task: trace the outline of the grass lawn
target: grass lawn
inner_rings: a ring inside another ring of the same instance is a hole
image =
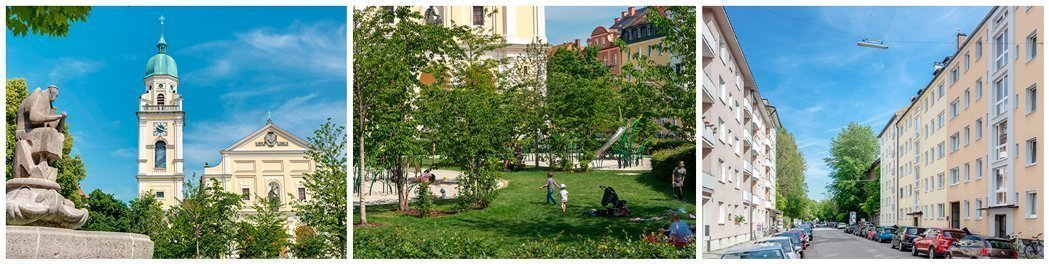
[[[584,216],[582,212],[601,208],[600,200],[604,191],[598,186],[611,186],[627,201],[633,217],[668,216],[667,209],[685,208],[689,213],[695,214],[695,192],[686,193],[688,202],[670,199],[670,179],[657,179],[649,175],[647,171],[636,172],[606,171],[583,173],[555,172],[555,182],[567,184],[570,201],[567,214],[563,214],[558,205],[544,204],[547,190],[537,188],[545,182],[545,170],[530,169],[525,171],[504,173],[501,178],[509,182],[508,186],[497,191],[497,196],[488,208],[439,217],[423,218],[405,215],[396,211],[396,205],[368,206],[368,221],[380,226],[354,228],[354,254],[363,257],[376,256],[370,253],[361,255],[356,252],[378,252],[379,245],[366,242],[370,236],[393,232],[402,240],[399,244],[383,244],[382,247],[412,247],[425,244],[418,255],[399,257],[444,256],[475,258],[494,257],[537,257],[530,252],[506,251],[502,253],[478,252],[469,249],[441,255],[442,250],[461,246],[454,239],[440,240],[449,236],[474,240],[483,245],[489,245],[496,248],[537,246],[547,250],[545,245],[556,245],[549,253],[556,255],[561,251],[606,244],[612,247],[622,246],[615,244],[644,243],[638,241],[641,234],[655,231],[668,224],[669,220],[629,222],[628,217],[614,218]],[[454,202],[449,200],[438,202],[438,210],[453,210]],[[683,249],[668,248],[694,257],[695,246]],[[580,254],[586,257],[617,257],[615,252],[594,255]],[[353,218],[354,225],[359,223],[359,214],[355,210]],[[694,225],[697,219],[687,219],[687,214],[685,220]],[[624,173],[640,173],[640,175],[618,175]],[[653,255],[667,257],[665,253]]]

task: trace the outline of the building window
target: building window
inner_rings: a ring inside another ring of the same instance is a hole
[[[975,54],[976,60],[978,60],[983,57],[982,56],[983,45],[982,41],[977,41],[976,44],[975,50]]]
[[[942,111],[938,114],[937,119],[937,129],[942,129],[945,125],[945,121],[944,114]]]
[[[1008,200],[1007,173],[1007,168],[1004,166],[993,169],[993,182],[995,197],[994,204],[997,205],[1007,204]]]
[[[241,196],[242,200],[247,201],[251,200],[250,199],[250,189],[247,187],[242,187],[242,191]]]
[[[976,180],[977,179],[981,179],[983,176],[983,163],[982,158],[977,158],[975,161]]]
[[[1027,207],[1026,214],[1027,218],[1033,218],[1037,217],[1037,212],[1038,200],[1037,193],[1033,191],[1031,191],[1026,193],[1027,203]]]
[[[166,169],[166,143],[162,141],[157,141],[154,146],[154,165],[156,169]]]
[[[945,177],[943,173],[941,173],[937,175],[936,189],[940,189],[944,188],[945,178]]]
[[[950,143],[951,151],[952,153],[958,150],[960,145],[960,135],[957,133],[953,134],[955,135],[950,136]]]
[[[963,173],[964,181],[969,181],[970,179],[970,163],[966,162],[964,165]]]
[[[970,55],[967,51],[964,57],[965,58],[964,63],[964,68],[966,72],[970,67]]]
[[[981,99],[982,97],[982,93],[983,89],[982,84],[982,78],[978,78],[975,85],[976,85],[976,90],[975,88],[976,95],[976,99],[977,101]]]
[[[1036,138],[1032,138],[1026,141],[1027,158],[1026,159],[1026,164],[1028,165],[1032,165],[1036,164],[1038,159],[1037,152],[1037,140]]]
[[[945,94],[944,88],[944,84],[942,83],[938,86],[937,90],[938,96],[937,98],[936,96],[936,100],[942,99],[942,98]],[[935,104],[935,100],[931,103],[934,104]],[[937,94],[933,94],[936,95],[937,95]]]
[[[727,214],[725,206],[723,202],[718,202],[719,213],[718,214],[718,224],[722,224],[721,225],[725,224],[727,216]]]
[[[270,182],[268,185],[268,189],[267,196],[269,201],[274,203],[270,205],[272,211],[279,211],[279,206],[281,199],[281,189],[279,183],[275,182]]]
[[[982,219],[982,214],[981,210],[983,207],[983,203],[982,199],[978,198],[976,200],[976,219]]]
[[[955,68],[951,70],[951,74],[950,83],[952,86],[956,83],[959,78],[959,68],[956,66]],[[941,89],[941,96],[943,92]]]
[[[970,210],[970,204],[968,200],[964,200],[963,202],[965,213],[965,219],[969,219],[971,211]]]
[[[718,77],[719,81],[719,93],[721,97],[720,98],[722,102],[726,102],[727,99],[726,98],[727,93],[725,84],[726,84],[722,77],[720,76]]]
[[[159,191],[155,193],[155,197],[158,199],[164,199],[165,197],[165,192],[161,191]]]
[[[1007,128],[1007,121],[1003,121],[998,124],[994,126],[995,146],[996,160],[1002,160],[1006,159],[1008,155],[1007,148],[1007,141],[1008,137]]]
[[[937,150],[938,156],[936,160],[938,160],[944,158],[945,154],[945,147],[943,142],[940,142],[937,146]]]
[[[1032,86],[1026,89],[1026,100],[1027,98],[1026,107],[1026,113],[1031,113],[1037,110],[1037,104],[1038,98],[1037,93],[1037,89],[1036,85],[1032,85]]]
[[[959,168],[955,167],[950,170],[951,178],[951,185],[955,185],[955,184],[959,183],[960,179],[960,173]]]
[[[719,178],[720,182],[726,182],[726,175],[727,171],[725,163],[723,160],[719,159],[718,162],[718,170]]]
[[[938,217],[940,219],[944,219],[945,217],[945,205],[942,203],[941,203],[937,205]]]
[[[156,99],[156,103],[158,106],[162,106],[165,105],[165,95],[162,93],[161,93],[157,95]]]
[[[1031,60],[1037,56],[1037,48],[1038,44],[1037,31],[1033,32],[1027,36],[1026,41],[1027,57],[1027,61]]]
[[[1007,37],[1008,31],[1003,29],[1002,33],[998,34],[995,38],[995,48],[994,46],[995,52],[995,71],[1001,70],[1006,66],[1008,50],[1008,45],[1009,45]]]
[[[305,201],[306,199],[306,188],[304,187],[298,187],[298,200],[301,201]]]
[[[965,128],[964,126],[963,133],[964,143],[967,147],[969,145],[970,141],[970,128],[971,127],[967,126]]]
[[[391,14],[395,11],[393,6],[383,6],[382,8],[387,14]],[[384,23],[390,24],[395,22],[394,20],[395,16],[389,16],[385,18],[384,19]]]
[[[976,136],[975,136],[977,140],[982,138],[982,129],[983,125],[982,118],[978,118],[976,121],[975,128],[975,132]]]
[[[966,109],[969,107],[971,98],[970,94],[970,90],[968,88],[964,90],[964,98],[963,108]]]
[[[1008,89],[1007,85],[1006,80],[1008,76],[1003,76],[1003,77],[995,81],[994,86],[995,95],[994,98],[996,100],[995,107],[995,115],[999,115],[1003,114],[1007,111],[1008,103]]]
[[[959,99],[955,99],[950,105],[950,114],[951,119],[955,118],[959,113]]]
[[[727,132],[726,134],[725,122],[720,118],[718,118],[718,128],[717,133],[718,131],[719,140],[724,143],[726,140]]]
[[[485,19],[484,20],[485,14],[484,15],[485,9],[483,6],[473,6],[473,9],[472,20],[474,26],[480,26],[484,25]]]

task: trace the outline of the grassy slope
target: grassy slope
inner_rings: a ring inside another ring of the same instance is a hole
[[[639,234],[653,231],[667,224],[667,220],[644,222],[630,222],[625,218],[583,217],[582,212],[599,207],[603,190],[597,186],[613,186],[622,199],[626,199],[634,217],[667,216],[666,210],[684,207],[691,213],[695,213],[695,193],[687,193],[689,203],[670,199],[670,179],[665,180],[645,175],[616,175],[621,172],[555,173],[554,179],[558,184],[565,183],[568,187],[570,203],[567,214],[563,214],[558,206],[545,204],[546,189],[537,189],[545,180],[545,171],[529,170],[523,172],[504,173],[502,179],[509,180],[509,186],[498,191],[498,196],[489,208],[436,218],[420,218],[403,215],[396,211],[396,205],[368,206],[368,221],[382,225],[368,228],[367,232],[382,232],[385,228],[406,227],[424,237],[433,237],[439,229],[456,232],[463,236],[504,239],[508,242],[532,240],[540,236],[550,237],[560,233],[590,236],[596,239],[602,236],[612,236],[616,239],[623,239],[628,236],[636,240]],[[451,201],[438,203],[441,210],[452,210]],[[354,223],[359,223],[359,215],[354,212]],[[562,243],[573,243],[572,238],[564,238]],[[685,220],[694,224],[694,218]]]

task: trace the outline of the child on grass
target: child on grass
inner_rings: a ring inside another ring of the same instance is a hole
[[[568,192],[566,189],[566,185],[561,183],[560,187],[561,191],[560,190],[561,203],[561,207],[564,214],[568,211],[566,210],[568,199]]]

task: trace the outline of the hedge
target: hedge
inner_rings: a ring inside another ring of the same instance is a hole
[[[651,154],[664,150],[669,149],[680,147],[685,145],[689,145],[691,144],[683,140],[671,139],[662,139],[658,140],[654,140],[650,145],[646,147],[646,151]]]
[[[685,190],[695,190],[697,176],[696,155],[696,146],[693,144],[687,144],[674,148],[661,150],[653,153],[651,160],[652,168],[652,175],[669,182],[671,173],[678,165],[678,161],[685,161],[687,173],[686,175]]]

